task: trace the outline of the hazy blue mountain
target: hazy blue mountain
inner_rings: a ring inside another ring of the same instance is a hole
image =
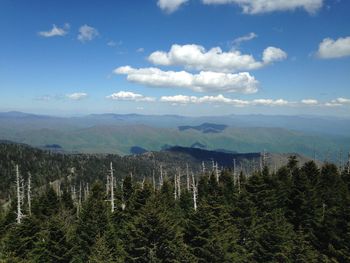
[[[226,152],[239,152],[243,153],[267,151],[279,153],[290,152],[300,153],[305,155],[322,159],[330,158],[334,160],[338,158],[340,148],[344,153],[350,150],[350,123],[348,119],[322,117],[300,116],[237,115],[206,117],[188,117],[172,115],[164,115],[160,116],[131,114],[124,115],[116,114],[97,114],[78,117],[60,117],[29,114],[17,112],[0,113],[0,139],[9,140],[44,148],[55,145],[60,147],[49,147],[59,151],[94,153],[115,153],[123,155],[148,151],[157,151],[174,146],[193,147],[211,150],[219,149]]]

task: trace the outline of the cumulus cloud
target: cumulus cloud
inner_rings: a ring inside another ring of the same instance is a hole
[[[318,105],[319,101],[318,103],[318,100],[312,99],[303,99],[301,102],[302,104],[314,106],[312,105]]]
[[[179,95],[171,96],[162,96],[160,99],[161,102],[164,102],[180,104],[202,104],[206,103],[213,104],[211,103],[220,104],[226,104],[231,105],[236,107],[253,106],[286,106],[292,103],[282,99],[272,100],[274,99],[264,99],[244,100],[228,98],[221,94],[220,94],[216,96],[204,96],[200,97],[194,96]]]
[[[207,71],[202,71],[197,74],[192,74],[185,71],[164,71],[158,68],[153,67],[136,69],[129,66],[123,66],[114,70],[114,74],[122,74],[127,75],[127,80],[133,82],[149,86],[156,87],[183,88],[192,90],[198,92],[228,92],[251,93],[257,92],[258,81],[247,72],[243,72],[235,74],[227,73],[222,73]]]
[[[75,100],[76,101],[81,100],[87,97],[88,95],[87,93],[81,92],[76,92],[78,93],[67,94],[66,97],[71,100]]]
[[[232,41],[233,45],[237,47],[238,46],[243,42],[249,41],[253,39],[258,37],[258,35],[256,33],[252,32],[248,34],[237,38]]]
[[[265,49],[263,53],[263,64],[269,64],[277,61],[281,61],[287,58],[287,53],[282,50],[278,48],[274,47],[269,47]]]
[[[93,40],[93,39],[99,35],[99,34],[98,30],[92,27],[85,24],[79,28],[79,33],[77,39],[82,42],[84,43],[85,42]]]
[[[317,54],[318,57],[324,59],[339,58],[343,57],[350,56],[350,35],[349,37],[341,38],[336,39],[338,40],[334,40],[330,38],[326,38],[319,44],[319,48]]]
[[[187,0],[158,0],[157,5],[164,11],[168,13],[171,13],[175,11],[182,5],[187,2],[189,1]]]
[[[42,31],[38,32],[38,35],[48,38],[48,37],[61,36],[65,36],[67,34],[70,27],[70,26],[67,22],[62,28],[58,27],[54,24],[53,25],[51,30],[47,31]]]
[[[350,105],[350,99],[345,98],[341,97],[334,99],[329,102],[325,103],[325,106],[332,107],[337,107],[345,105]]]
[[[114,93],[106,97],[108,99],[120,101],[131,101],[142,102],[152,102],[156,100],[155,98],[151,97],[149,97],[139,94],[128,91],[120,91],[116,93]]]
[[[299,9],[303,9],[310,13],[314,13],[318,11],[323,5],[324,0],[201,0],[205,4],[211,5],[226,4],[236,4],[242,8],[243,13],[250,14],[255,14],[272,12],[277,11],[286,11]]]
[[[340,97],[340,98],[335,99],[334,102],[340,103],[343,104],[350,104],[350,99]]]
[[[244,70],[251,70],[260,68],[276,61],[280,61],[287,58],[287,53],[280,49],[275,47],[269,47],[264,50],[263,55],[263,61],[256,61],[252,55],[242,54],[239,50],[234,50],[224,53],[220,47],[215,47],[207,50],[202,46],[193,44],[181,45],[174,44],[168,52],[158,51],[153,52],[148,58],[150,62],[157,65],[170,66],[178,65],[179,66],[183,66],[187,68],[199,70],[226,72],[234,72]]]

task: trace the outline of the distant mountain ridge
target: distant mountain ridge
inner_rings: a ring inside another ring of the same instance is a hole
[[[261,115],[257,114],[245,115],[206,116],[200,116],[196,117],[175,115],[151,115],[129,114],[118,114],[114,113],[94,114],[76,117],[61,117],[45,115],[41,115],[12,111],[14,112],[0,112],[0,129],[5,121],[10,122],[11,125],[18,127],[24,123],[29,124],[28,121],[33,120],[35,128],[51,127],[52,124],[59,123],[56,128],[64,129],[68,126],[84,128],[90,127],[96,125],[121,125],[142,124],[154,127],[163,128],[177,128],[180,126],[199,126],[205,124],[213,124],[226,125],[232,127],[254,127],[281,128],[309,133],[342,136],[348,136],[350,133],[350,117],[347,118],[323,116],[311,116],[305,115],[301,116],[283,115]]]
[[[350,150],[350,123],[349,119],[312,117],[248,115],[238,115],[203,117],[189,117],[173,115],[168,115],[108,114],[96,114],[78,117],[56,117],[15,112],[0,113],[0,139],[8,140],[20,143],[25,143],[37,147],[65,152],[82,153],[114,153],[122,155],[137,154],[147,151],[157,151],[174,146],[191,147],[212,150],[219,149],[224,152],[239,152],[243,153],[267,151],[279,153],[288,152],[294,152],[309,156],[316,155],[318,159],[330,158],[335,161],[338,157],[340,149],[346,152]],[[299,129],[288,129],[295,126]],[[327,133],[330,129],[334,133]],[[314,133],[310,130],[318,130]]]

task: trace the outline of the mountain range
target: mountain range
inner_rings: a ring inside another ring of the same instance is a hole
[[[148,151],[157,151],[175,146],[191,147],[226,152],[238,152],[245,153],[265,151],[279,153],[294,152],[309,156],[313,158],[337,160],[342,150],[345,159],[345,153],[350,150],[350,120],[345,118],[306,116],[239,115],[192,117],[172,115],[104,114],[94,114],[76,117],[62,117],[39,115],[17,112],[0,113],[0,139],[9,140],[51,150],[80,153],[114,153],[122,155],[142,153]]]

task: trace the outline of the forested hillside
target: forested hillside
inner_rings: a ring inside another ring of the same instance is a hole
[[[201,149],[181,147],[174,147],[158,152],[148,152],[137,155],[121,156],[114,154],[71,154],[62,152],[42,150],[23,144],[19,144],[7,141],[0,141],[0,206],[9,200],[14,191],[15,165],[17,164],[25,182],[30,174],[34,189],[50,183],[55,184],[69,180],[69,182],[72,186],[81,184],[90,184],[97,180],[105,180],[108,168],[111,161],[116,171],[116,177],[120,180],[130,173],[134,176],[136,180],[141,180],[145,177],[152,177],[153,173],[158,179],[162,167],[164,174],[168,175],[172,177],[174,173],[192,171],[196,173],[203,170],[203,164],[208,169],[213,169],[213,162],[218,164],[219,168],[233,168],[233,159],[238,168],[250,173],[255,170],[260,169],[261,163],[261,153],[246,153],[246,154],[209,151]],[[266,162],[271,169],[275,169],[287,163],[288,154],[269,154]],[[298,159],[302,164],[310,159],[297,155]]]
[[[9,208],[1,211],[0,238],[0,259],[4,262],[350,262],[350,174],[347,168],[340,171],[335,165],[328,163],[319,168],[313,161],[300,166],[294,157],[290,157],[289,164],[272,173],[267,167],[249,176],[229,170],[208,169],[204,172],[183,174],[168,178],[163,174],[141,180],[129,174],[121,180],[113,176],[119,172],[116,167],[108,170],[106,165],[105,177],[96,179],[94,183],[73,188],[69,178],[61,183],[59,188],[45,184],[29,198],[27,194],[28,183],[18,184],[19,202],[13,197]],[[19,176],[26,182],[24,175],[25,168],[21,167]],[[41,173],[45,175],[45,167],[41,167]],[[35,161],[28,158],[28,165]],[[21,213],[17,213],[20,202]]]

